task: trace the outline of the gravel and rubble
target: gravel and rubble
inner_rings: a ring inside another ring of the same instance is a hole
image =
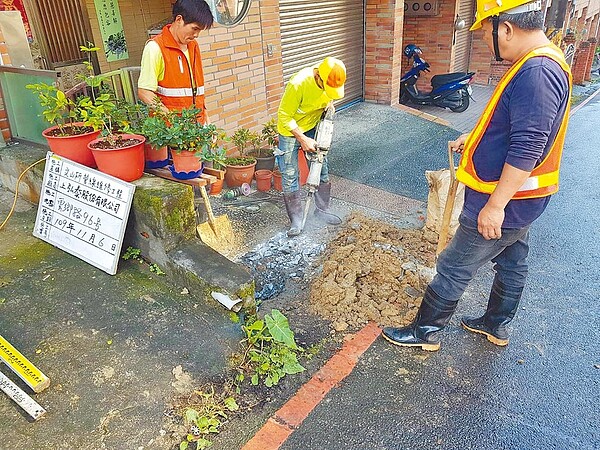
[[[322,254],[326,247],[325,243],[315,241],[310,235],[306,234],[301,235],[294,239],[288,238],[285,232],[280,232],[268,241],[259,245],[241,257],[241,262],[249,267],[256,283],[255,298],[259,300],[265,300],[273,297],[283,292],[287,278],[299,281],[305,280],[318,257]]]
[[[420,304],[424,289],[434,275],[435,241],[427,230],[399,228],[382,221],[370,218],[358,212],[352,212],[340,227],[319,232],[305,233],[291,240],[282,232],[242,256],[240,260],[252,271],[256,284],[256,299],[263,301],[282,294],[286,288],[286,282],[308,286],[310,292],[308,310],[330,321],[337,332],[357,328],[372,320],[382,325],[404,326],[413,319]]]
[[[422,230],[397,228],[384,222],[378,221],[354,212],[349,217],[337,236],[329,245],[323,256],[321,272],[311,282],[310,307],[312,311],[332,321],[333,328],[337,331],[360,327],[372,320],[381,325],[402,326],[408,324],[413,319],[420,304],[424,290],[434,273],[435,245],[424,239]]]

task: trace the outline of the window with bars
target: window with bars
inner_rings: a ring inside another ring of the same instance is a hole
[[[54,69],[60,67],[79,63],[84,60],[84,56],[80,50],[80,45],[86,45],[91,39],[91,33],[86,8],[83,0],[27,0],[26,4],[31,15],[36,37],[40,42],[41,51],[48,69]]]

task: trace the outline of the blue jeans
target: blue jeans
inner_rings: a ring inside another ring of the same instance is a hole
[[[494,263],[493,267],[496,272],[496,278],[510,291],[515,291],[524,287],[528,271],[527,258],[529,247],[528,243],[529,233],[529,226],[519,229],[502,229],[502,238],[495,240],[487,240],[477,231],[477,221],[462,215],[458,218],[460,224],[456,233],[446,249],[439,256],[436,267],[437,273],[429,286],[437,295],[448,301],[458,301],[475,275],[478,269],[489,261]]]
[[[282,185],[284,193],[290,193],[300,189],[299,177],[298,154],[300,145],[294,136],[284,136],[280,134],[278,149],[275,150],[276,162],[282,175]],[[321,172],[320,179],[320,184],[328,183],[329,179],[327,157],[325,156]],[[307,137],[314,138],[315,128],[305,133]],[[310,168],[310,161],[307,161]]]

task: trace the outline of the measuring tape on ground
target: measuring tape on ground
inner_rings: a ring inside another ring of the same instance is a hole
[[[39,393],[49,386],[51,380],[45,375],[17,350],[5,339],[0,334],[0,360],[4,361],[34,392]]]
[[[42,407],[15,384],[0,371],[0,389],[3,391],[16,403],[35,420],[37,420],[45,414],[46,410]]]

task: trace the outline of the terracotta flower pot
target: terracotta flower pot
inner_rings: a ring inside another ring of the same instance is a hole
[[[271,189],[272,172],[269,170],[260,169],[255,171],[255,176],[257,188],[260,191],[267,191]]]
[[[171,151],[173,161],[174,171],[181,173],[191,173],[200,171],[202,164],[200,159],[194,151],[175,151]]]
[[[144,146],[145,160],[145,164],[147,168],[157,168],[164,167],[169,164],[168,150],[166,146],[160,147],[162,148],[157,148],[146,142]]]
[[[132,134],[121,134],[122,140],[135,139],[140,141],[123,147],[106,149],[93,147],[105,139],[101,138],[95,139],[88,144],[88,147],[92,152],[98,168],[102,172],[116,177],[125,181],[133,181],[142,177],[144,168],[144,149],[145,137],[140,135]]]
[[[95,169],[96,165],[94,157],[91,151],[88,147],[88,143],[95,139],[99,136],[100,131],[92,131],[78,135],[68,136],[52,136],[51,133],[59,127],[53,126],[43,131],[42,134],[47,141],[51,151],[56,154],[64,157],[70,160]],[[85,126],[80,122],[73,124],[79,126]]]
[[[210,186],[210,195],[218,195],[222,190],[224,182],[224,178],[220,179],[217,179],[216,182],[212,183]]]
[[[274,187],[276,190],[281,192],[283,190],[282,187],[282,176],[280,172],[278,171],[274,171],[273,174],[273,183]]]
[[[241,186],[244,182],[250,184],[252,181],[256,164],[256,160],[252,164],[241,166],[230,165],[226,165],[225,181],[228,187],[232,188]]]

